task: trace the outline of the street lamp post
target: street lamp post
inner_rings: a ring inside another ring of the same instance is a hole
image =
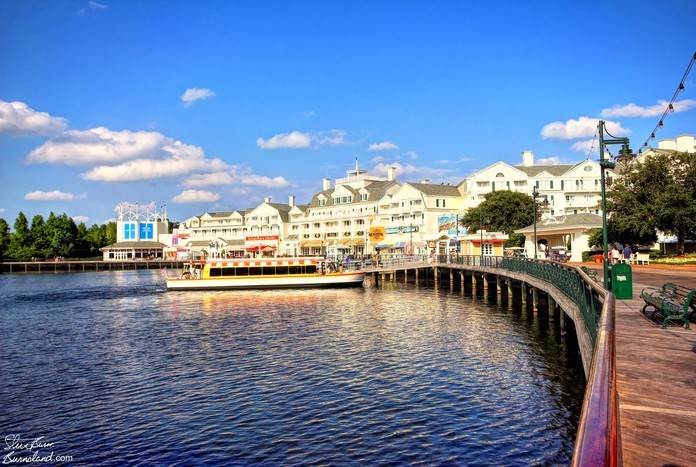
[[[533,211],[534,219],[534,259],[537,259],[538,254],[537,231],[537,199],[539,195],[536,185],[535,185],[532,192],[533,198],[533,203],[534,213]]]
[[[600,120],[598,124],[599,141],[600,165],[601,198],[604,259],[603,263],[604,285],[605,289],[609,290],[609,274],[610,270],[609,266],[607,225],[606,206],[606,182],[605,169],[615,169],[616,164],[607,158],[605,160],[605,145],[618,144],[622,145],[619,155],[622,160],[631,157],[632,151],[629,146],[629,139],[624,137],[620,138],[615,137],[606,131],[605,125],[605,121]],[[604,139],[604,133],[605,133],[612,138]]]
[[[484,210],[480,209],[480,224],[481,228],[480,230],[481,234],[480,249],[480,264],[483,265],[483,244],[484,240],[483,235],[483,231],[485,227],[483,223],[483,211]]]

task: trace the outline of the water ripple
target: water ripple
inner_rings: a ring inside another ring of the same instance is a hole
[[[367,289],[346,290],[183,293],[166,293],[158,274],[147,270],[104,273],[0,276],[0,371],[2,375],[0,433],[59,442],[60,453],[73,456],[73,465],[283,465],[504,464],[564,464],[570,460],[584,384],[576,346],[539,319],[519,309],[478,301],[470,296],[404,285],[385,290]]]

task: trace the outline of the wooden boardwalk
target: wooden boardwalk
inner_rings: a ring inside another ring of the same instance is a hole
[[[669,281],[696,288],[696,266],[671,268],[638,265],[633,267],[633,300],[617,300],[616,314],[617,381],[619,396],[619,413],[623,463],[627,466],[658,466],[667,465],[696,466],[696,325],[692,324],[691,330],[673,326],[664,329],[640,313],[643,303],[639,298],[642,288],[650,286],[655,287]],[[601,278],[602,271],[593,265]]]

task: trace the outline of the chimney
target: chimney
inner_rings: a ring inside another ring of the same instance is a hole
[[[271,197],[269,196],[267,197],[265,197],[264,200],[265,203],[271,203]]]
[[[522,152],[522,165],[525,167],[530,167],[534,166],[534,155],[532,151],[526,150]]]
[[[323,190],[330,190],[331,188],[331,179],[329,178],[324,178],[323,181]]]
[[[295,197],[294,195],[290,195],[289,197],[289,201],[288,203],[290,207],[294,207],[295,205]]]
[[[388,181],[394,181],[396,178],[396,167],[389,167],[388,170]]]
[[[422,179],[421,182],[423,184],[429,184],[430,180],[428,179]]]

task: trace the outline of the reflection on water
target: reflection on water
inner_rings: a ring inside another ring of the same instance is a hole
[[[0,370],[2,374],[0,432],[60,442],[61,452],[84,464],[121,464],[138,461],[144,464],[397,464],[420,462],[431,464],[501,464],[568,463],[572,450],[584,383],[577,347],[546,322],[513,305],[459,294],[400,284],[387,288],[269,291],[166,292],[158,274],[150,271],[50,275],[0,276]]]

